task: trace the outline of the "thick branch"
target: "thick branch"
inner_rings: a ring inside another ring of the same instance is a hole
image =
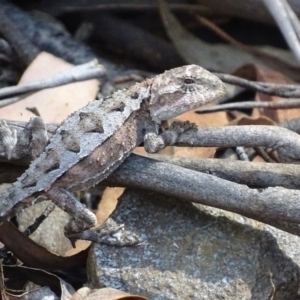
[[[198,158],[178,157],[163,155],[155,155],[147,155],[147,157],[182,167],[212,175],[234,182],[257,188],[263,188],[280,186],[285,188],[296,189],[300,188],[300,177],[299,166],[295,164],[262,163],[258,163],[224,159],[204,159]],[[140,168],[144,168],[143,164]]]
[[[268,126],[258,125],[256,126],[237,126],[217,127],[195,128],[190,129],[181,134],[176,145],[181,146],[220,147],[233,147],[242,146],[247,147],[262,146],[276,150],[281,161],[286,162],[296,162],[300,161],[300,140],[299,135],[284,128],[273,126]]]
[[[237,184],[211,175],[201,173],[165,163],[156,161],[146,158],[143,159],[138,156],[131,156],[106,180],[100,183],[104,185],[117,186],[122,186],[146,189],[159,192],[178,197],[184,200],[203,204],[219,208],[230,211],[267,223],[271,220],[273,225],[277,224],[276,227],[280,228],[281,221],[300,224],[300,191],[286,189],[279,187],[265,189],[261,192],[255,189],[251,189],[244,185]]]

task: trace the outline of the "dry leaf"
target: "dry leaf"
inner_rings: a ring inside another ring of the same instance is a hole
[[[89,300],[120,300],[147,300],[147,298],[141,296],[135,295],[131,295],[125,292],[112,288],[106,288],[94,290],[92,290],[86,287],[84,287],[76,292],[70,300],[84,300],[82,299]]]
[[[234,75],[243,77],[250,80],[254,80],[264,82],[286,84],[294,84],[296,83],[282,74],[273,70],[267,69],[257,65],[248,64],[235,71]],[[300,116],[300,109],[277,109],[277,110],[265,108],[259,108],[253,110],[253,116],[256,117],[263,115],[277,122],[282,122],[290,119],[295,118]],[[255,101],[269,101],[288,100],[288,99],[256,92]]]
[[[116,207],[118,198],[123,194],[124,188],[108,188],[110,187],[106,188],[102,196],[102,198],[98,206],[97,212],[96,214],[98,222],[98,224],[101,224],[106,220]]]
[[[248,115],[243,115],[235,119],[231,122],[226,125],[228,125],[232,126],[233,125],[275,125],[276,123],[271,119],[265,116],[254,117],[246,116]]]
[[[0,118],[12,120],[28,121],[34,114],[26,109],[36,107],[38,111],[45,123],[60,123],[65,119],[73,112],[84,106],[89,102],[94,100],[98,90],[99,82],[95,79],[82,82],[78,82],[54,88],[42,90],[18,102],[2,108],[0,110]],[[19,83],[20,84],[28,83],[46,78],[73,67],[73,65],[65,61],[46,52],[41,52],[30,65],[24,73]]]

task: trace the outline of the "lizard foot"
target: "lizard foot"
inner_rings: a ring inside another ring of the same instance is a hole
[[[76,240],[80,239],[82,240],[86,240],[101,244],[112,246],[122,247],[129,246],[133,246],[141,244],[141,242],[134,234],[130,234],[124,230],[124,225],[120,225],[120,226],[114,229],[108,230],[102,232],[103,225],[93,230],[87,230],[79,233],[75,233],[67,235],[73,246]]]
[[[156,135],[155,133],[151,132],[147,133],[144,138],[144,146],[145,150],[149,153],[155,153],[159,151],[168,146],[174,145],[177,141],[180,135],[181,134],[189,129],[197,127],[195,123],[190,123],[189,121],[183,122],[178,121],[174,121],[168,129],[160,135]]]

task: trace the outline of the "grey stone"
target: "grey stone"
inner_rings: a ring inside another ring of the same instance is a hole
[[[65,212],[57,207],[49,215],[40,225],[34,233],[30,235],[30,238],[37,243],[53,253],[63,256],[68,250],[72,248],[70,241],[65,237],[64,232],[64,227],[70,219],[69,215]],[[50,203],[50,201],[44,201],[31,206],[23,210],[17,217],[20,231],[25,231],[27,227],[34,223],[35,219],[41,215]]]
[[[300,299],[298,295],[299,283],[299,266],[281,250],[272,234],[266,231],[255,229],[251,226],[239,223],[226,217],[209,214],[205,212],[198,206],[159,194],[139,191],[126,191],[120,199],[117,208],[111,216],[106,229],[123,224],[127,233],[136,235],[143,243],[137,246],[122,247],[94,244],[91,249],[88,261],[88,269],[89,281],[93,288],[97,288],[106,286],[141,295],[155,300],[168,299]]]

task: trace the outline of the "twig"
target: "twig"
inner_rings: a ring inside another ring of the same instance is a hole
[[[194,111],[199,114],[216,112],[220,111],[229,110],[236,110],[251,109],[258,108],[279,109],[288,109],[299,108],[300,106],[300,99],[297,99],[293,100],[288,100],[268,101],[260,102],[250,101],[222,104],[197,110],[198,111]]]
[[[7,106],[22,100],[23,99],[35,93],[36,92],[28,92],[30,93],[25,93],[22,95],[10,98],[5,98],[7,99],[0,100],[0,108],[3,107]]]
[[[297,16],[293,10],[292,9],[290,5],[285,1],[283,1],[283,5],[285,6],[286,12],[292,24],[296,34],[298,38],[298,41],[300,38],[300,25],[299,20]]]
[[[236,147],[236,152],[238,156],[239,160],[245,161],[249,161],[249,159],[245,151],[244,147]]]
[[[291,14],[291,9],[288,3],[284,0],[262,0],[272,15],[285,38],[287,43],[294,54],[298,61],[300,61],[300,47],[299,38],[294,30],[296,26],[298,33],[300,31],[299,26],[299,22],[296,23],[295,20],[290,18]]]
[[[67,12],[87,11],[91,11],[95,12],[96,10],[103,11],[111,11],[118,10],[116,11],[125,10],[136,10],[147,11],[150,9],[157,10],[157,6],[154,4],[129,3],[125,4],[121,3],[116,4],[92,4],[83,6],[79,6],[75,4],[72,8],[72,5],[64,6],[62,12],[66,13]],[[205,13],[209,12],[209,8],[203,5],[195,4],[196,5],[188,4],[179,4],[173,3],[175,4],[169,4],[170,10],[179,11],[185,11],[190,12]]]
[[[111,186],[122,186],[148,189],[168,194],[189,201],[196,202],[216,207],[235,212],[254,219],[264,222],[281,229],[299,235],[299,226],[289,222],[295,222],[300,223],[300,216],[298,216],[298,211],[300,195],[300,191],[296,190],[289,190],[277,187],[260,191],[213,176],[194,171],[188,169],[157,161],[136,155],[131,155],[119,168],[104,181],[100,184]],[[287,165],[240,162],[239,161],[205,160],[201,161],[205,163],[210,162],[215,162],[214,168],[209,168],[194,161],[190,164],[194,168],[203,168],[203,171],[218,175],[222,175],[250,185],[267,186],[281,184],[298,187],[300,181],[298,169],[298,165]]]
[[[280,186],[285,188],[296,189],[300,186],[300,181],[299,166],[295,164],[261,163],[238,161],[227,159],[205,159],[181,157],[174,157],[163,155],[155,155],[147,155],[147,157],[193,170],[214,175],[227,180],[241,184],[245,184],[250,187],[263,188]],[[143,163],[140,168],[144,169]]]
[[[23,233],[27,236],[29,236],[33,234],[38,228],[41,224],[49,215],[55,208],[56,207],[54,203],[51,202],[46,208],[42,214],[38,217],[35,219],[34,223],[29,226],[25,229]]]
[[[233,147],[242,146],[246,147],[261,146],[273,149],[277,151],[279,159],[283,162],[293,162],[300,161],[300,140],[299,135],[286,129],[275,126],[266,126],[260,125],[254,126],[248,125],[250,126],[237,126],[217,127],[195,128],[189,129],[182,133],[176,143],[177,146],[210,147]]]
[[[272,158],[270,156],[267,152],[263,147],[253,147],[257,154],[263,158],[264,160],[265,161],[271,163],[276,163],[276,161]]]
[[[109,178],[101,183],[101,185],[116,186],[123,186],[150,190],[163,193],[177,197],[183,200],[199,203],[223,209],[237,213],[265,223],[271,223],[277,227],[282,229],[281,222],[296,223],[291,226],[295,229],[300,222],[300,215],[299,208],[300,190],[290,190],[279,187],[269,188],[262,191],[249,188],[247,186],[238,184],[210,175],[194,171],[145,158],[142,159],[137,156],[130,156]]]
[[[48,78],[27,84],[10,87],[2,88],[0,91],[0,99],[7,97],[19,95],[23,93],[29,93],[36,92],[43,89],[55,87],[79,81],[83,81],[104,76],[105,74],[105,70],[103,66],[98,64],[96,60],[77,66],[70,69]],[[0,101],[0,107],[7,105],[8,100],[3,106]]]
[[[227,83],[236,85],[253,90],[267,94],[273,95],[286,98],[299,98],[300,96],[300,85],[282,84],[278,84],[252,81],[235,76],[226,74],[218,73],[213,73],[217,76],[223,81]]]
[[[51,26],[48,19],[44,20],[41,18],[36,18],[23,11],[18,7],[14,5],[11,1],[1,1],[2,7],[5,11],[6,17],[10,19],[21,34],[21,40],[27,40],[38,48],[38,53],[41,51],[47,51],[75,65],[82,64],[95,59],[96,55],[89,50],[88,48],[74,40],[61,26]],[[32,54],[32,48],[25,44],[26,49],[18,49]],[[18,40],[16,43],[11,44],[13,48],[18,48]],[[11,36],[15,35],[15,30],[8,32]]]
[[[261,163],[253,163],[242,161],[237,161],[225,159],[201,159],[197,158],[175,157],[156,155],[147,155],[147,157],[162,161],[200,172],[212,174],[221,178],[252,187],[263,188],[279,186],[292,189],[297,189],[300,185],[299,165],[295,164]],[[20,159],[18,162],[20,166],[6,162],[0,163],[0,183],[9,183],[14,182],[16,178],[22,174],[27,168],[23,165],[28,165],[30,161]],[[146,166],[142,163],[143,158],[142,156],[139,160],[141,164],[139,168],[144,169]],[[166,169],[167,174],[170,170]],[[1,160],[5,160],[2,157]],[[122,171],[122,166],[120,168]]]
[[[40,53],[40,49],[39,49],[25,36],[22,33],[16,25],[13,20],[11,20],[7,12],[9,8],[6,4],[0,3],[0,31],[1,33],[14,49],[18,55],[21,61],[25,66],[29,65],[34,58]]]
[[[299,203],[300,195],[300,190],[290,190],[279,187],[269,188],[261,191],[210,175],[173,165],[135,156],[131,156],[119,169],[106,180],[102,182],[103,185],[118,186],[129,186],[137,188],[143,188],[172,195],[186,200],[216,207],[241,214],[248,217],[270,224],[282,229],[288,227],[281,222],[288,222],[289,231],[297,230],[298,226],[289,223],[300,223]],[[233,126],[224,128],[203,128],[199,130],[194,128],[181,135],[179,139],[179,145],[189,144],[192,139],[194,144],[210,145],[239,144],[251,145],[256,144],[263,144],[263,146],[277,148],[278,152],[282,151],[282,155],[287,158],[300,156],[298,135],[285,129],[272,126]],[[292,186],[299,186],[298,166],[294,166],[296,172],[294,177],[287,172],[280,176],[285,176]],[[247,162],[235,162],[235,174],[245,169],[238,164],[247,164]],[[249,181],[263,173],[256,170],[255,176],[250,176],[245,171],[244,175]],[[265,174],[269,172],[271,164],[260,164],[264,166]],[[270,186],[272,182],[271,178],[266,184]],[[227,176],[231,176],[231,172],[227,172]],[[222,169],[218,165],[219,173]],[[230,162],[224,161],[225,165]],[[286,184],[286,180],[281,180]],[[19,130],[18,134],[23,133]]]
[[[300,142],[299,135],[287,129],[275,126],[269,126],[257,125],[255,126],[232,126],[222,127],[192,128],[187,130],[179,136],[178,141],[174,144],[178,146],[217,147],[235,147],[239,146],[250,147],[258,147],[260,146],[276,150],[280,159],[285,162],[295,162],[300,161]],[[8,126],[12,131],[16,131],[17,144],[12,153],[12,160],[21,160],[25,156],[28,162],[28,155],[32,154],[27,152],[28,150],[28,146],[30,143],[30,136],[26,130],[26,122],[17,122],[7,121]],[[8,161],[4,154],[5,153],[2,142],[0,145],[0,160],[4,162]],[[47,125],[47,128],[50,139],[56,127]]]

